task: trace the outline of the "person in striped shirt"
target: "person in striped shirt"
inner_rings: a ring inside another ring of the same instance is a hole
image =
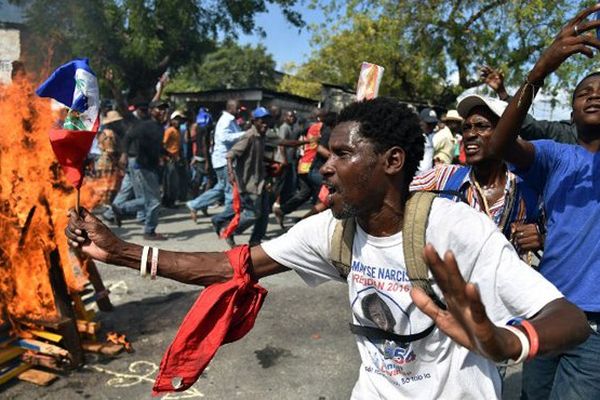
[[[459,102],[457,108],[459,115],[464,118],[463,129],[463,139],[466,155],[467,166],[441,164],[416,176],[410,186],[410,191],[459,191],[461,199],[477,210],[486,213],[513,244],[520,254],[528,257],[531,263],[531,253],[543,249],[543,226],[541,219],[539,196],[508,169],[506,163],[494,156],[490,151],[488,142],[507,104],[497,99],[478,95],[469,95]]]

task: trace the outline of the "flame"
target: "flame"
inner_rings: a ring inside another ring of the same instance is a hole
[[[130,353],[134,351],[132,346],[130,342],[128,341],[125,334],[121,334],[117,332],[113,331],[111,331],[106,333],[106,341],[110,343],[119,344],[123,345],[126,351]]]
[[[87,280],[85,274],[78,261],[70,252],[63,232],[67,224],[67,211],[75,205],[76,193],[64,180],[61,169],[56,161],[48,139],[48,132],[56,118],[52,112],[49,100],[38,98],[34,93],[34,85],[25,76],[8,85],[0,86],[0,232],[0,314],[4,311],[17,318],[52,320],[58,316],[48,276],[49,261],[48,254],[58,248],[68,288],[71,293],[80,291]],[[81,204],[90,208],[95,205],[97,198],[84,184],[81,195]]]

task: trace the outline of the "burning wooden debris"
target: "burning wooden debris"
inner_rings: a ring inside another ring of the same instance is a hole
[[[49,384],[56,378],[56,374],[80,367],[84,362],[84,352],[91,351],[112,355],[131,347],[123,335],[114,334],[116,341],[105,342],[98,339],[101,323],[95,320],[94,306],[103,311],[112,311],[108,290],[104,286],[94,262],[80,258],[68,248],[63,232],[67,222],[67,208],[75,202],[75,191],[65,184],[48,142],[47,133],[54,120],[49,101],[34,97],[32,87],[25,79],[0,88],[0,106],[6,114],[0,121],[0,128],[4,134],[0,136],[0,229],[3,233],[0,237],[0,384],[15,378],[39,384]],[[93,208],[95,201],[93,192],[83,190],[82,201],[87,207]]]

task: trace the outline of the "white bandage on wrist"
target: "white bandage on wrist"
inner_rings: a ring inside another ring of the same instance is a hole
[[[152,280],[156,279],[158,264],[158,259],[159,249],[155,247],[152,247],[151,266],[151,271],[150,276]]]
[[[148,246],[144,246],[142,252],[140,266],[140,276],[144,278],[147,274],[147,267],[148,255],[150,247]]]
[[[517,336],[521,344],[522,349],[519,357],[515,360],[510,359],[506,361],[505,365],[509,366],[519,364],[524,362],[528,356],[530,351],[530,344],[526,334],[519,329],[513,326],[499,326],[499,327],[510,331]]]

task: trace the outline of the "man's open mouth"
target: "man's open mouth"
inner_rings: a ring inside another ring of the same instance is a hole
[[[594,113],[600,111],[600,103],[596,103],[589,105],[584,108],[584,112],[589,113]]]
[[[477,153],[480,149],[480,145],[475,143],[468,143],[470,144],[465,144],[465,153],[468,155]]]

